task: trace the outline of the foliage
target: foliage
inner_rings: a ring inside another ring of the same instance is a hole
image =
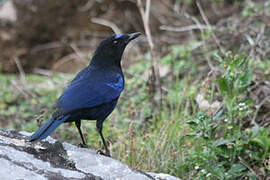
[[[257,3],[259,4],[248,2],[250,3],[246,3],[244,8],[242,12],[243,16],[252,16],[260,14],[265,14],[270,15],[270,2],[269,0],[261,3]]]
[[[220,91],[218,95],[222,96],[224,107],[216,115],[211,117],[204,113],[199,111],[196,116],[191,118],[188,122],[190,128],[190,132],[186,136],[185,140],[186,144],[184,149],[190,149],[186,150],[185,163],[179,168],[184,168],[189,172],[187,178],[190,174],[197,179],[240,179],[245,178],[255,179],[259,176],[251,169],[259,167],[263,169],[263,176],[269,173],[269,167],[262,164],[269,160],[269,142],[270,138],[268,129],[257,126],[251,128],[244,129],[242,125],[242,120],[252,113],[250,106],[252,102],[248,95],[248,88],[251,83],[253,74],[250,65],[250,61],[244,56],[235,56],[230,52],[223,58],[216,54],[217,59],[220,64],[220,70],[222,70],[221,77],[217,78],[216,82]],[[189,142],[192,141],[193,146],[190,147]]]
[[[224,104],[225,104],[228,111],[228,117],[230,121],[236,118],[241,119],[247,115],[244,112],[248,111],[248,107],[252,102],[248,97],[247,90],[252,80],[252,71],[249,67],[249,60],[244,57],[246,56],[234,56],[230,53],[223,59],[217,55],[216,56],[220,64],[220,67],[224,72],[221,77],[217,79],[218,87],[219,85],[220,92],[224,100]],[[235,114],[239,112],[243,112],[240,114]]]

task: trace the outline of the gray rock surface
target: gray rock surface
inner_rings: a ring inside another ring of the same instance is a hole
[[[94,150],[82,148],[66,143],[61,143],[49,137],[44,141],[33,143],[29,142],[26,140],[30,133],[13,131],[11,130],[0,130],[0,175],[1,179],[9,180],[18,179],[36,180],[51,179],[105,179],[112,180],[110,179],[125,180],[146,180],[150,179],[163,180],[179,180],[178,178],[165,174],[147,173],[137,170],[135,170],[120,162],[111,158],[100,155]]]

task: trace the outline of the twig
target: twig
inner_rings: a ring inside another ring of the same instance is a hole
[[[212,73],[213,71],[213,75],[216,76],[216,72],[219,70],[216,68],[215,68],[210,59],[207,55],[207,53],[204,53],[204,56],[207,62],[207,63],[211,70]],[[194,17],[190,16],[189,14],[185,14],[185,16],[193,21],[195,22],[193,23],[196,23],[198,27],[202,34],[204,31],[204,30],[201,25],[199,21]],[[208,48],[204,40],[203,42],[204,46],[203,47],[205,52],[208,52]],[[209,26],[207,26],[208,28],[209,30]]]
[[[151,0],[147,0],[146,4],[146,8],[147,8],[145,11],[142,3],[141,0],[137,0],[137,5],[139,9],[143,22],[144,27],[148,42],[148,43],[152,52],[153,48],[154,50],[154,45],[152,39],[150,28],[148,22],[149,24],[150,10]]]
[[[38,45],[31,49],[30,52],[32,54],[34,54],[40,51],[51,49],[53,49],[63,47],[63,43],[56,41],[57,42],[52,42],[44,44]]]
[[[146,3],[146,7],[145,11],[141,0],[137,0],[137,5],[141,15],[147,40],[150,47],[150,56],[152,64],[151,68],[152,72],[155,78],[154,84],[156,84],[158,88],[159,94],[159,108],[163,107],[162,106],[162,91],[160,79],[160,75],[159,71],[158,64],[157,60],[155,59],[153,55],[154,45],[151,34],[149,23],[150,14],[151,0],[147,0]]]
[[[34,74],[37,74],[50,77],[54,74],[54,72],[50,70],[42,69],[38,68],[34,68],[33,71]]]
[[[265,28],[265,24],[262,24],[261,29],[260,27],[260,32],[258,34],[256,38],[256,44],[258,44],[264,34]]]
[[[23,84],[19,84],[18,81],[12,80],[10,80],[11,84],[14,87],[20,92],[21,92],[26,99],[32,98],[36,97],[36,95],[30,91],[26,90],[25,86]],[[22,83],[21,80],[20,83]]]
[[[152,43],[152,45],[154,45],[152,41],[151,30],[150,32],[149,24],[150,14],[151,0],[147,0],[146,2],[145,17],[146,24],[148,25],[150,39]]]
[[[86,66],[89,62],[88,63],[87,59],[84,58],[84,55],[77,46],[73,43],[71,43],[70,46],[74,51],[82,62],[86,62],[85,63]]]
[[[12,80],[10,80],[11,84],[11,86],[12,84],[14,88],[15,87],[20,93],[21,91],[21,93],[25,98],[26,99],[30,98],[29,97],[29,94],[26,93],[23,89],[24,88],[22,88],[18,85],[16,81]]]
[[[23,69],[22,65],[18,57],[15,57],[14,60],[16,64],[20,74],[20,81],[10,80],[12,81],[10,81],[13,86],[20,92],[22,93],[24,97],[28,99],[29,98],[37,97],[36,96],[36,95],[30,91],[29,92],[26,88],[26,83],[27,85],[25,78],[25,73]]]
[[[257,36],[255,41],[251,38],[249,34],[245,34],[245,38],[246,37],[248,41],[251,46],[251,49],[249,54],[247,58],[251,57],[252,59],[256,59],[255,56],[255,52],[256,46],[260,43],[260,39],[261,40],[265,30],[265,24],[263,24],[260,29],[260,31]]]
[[[84,12],[85,12],[92,8],[95,2],[96,1],[88,0],[86,4],[79,8],[79,11]]]
[[[160,29],[163,30],[177,32],[182,32],[194,30],[199,29],[213,29],[208,27],[210,26],[199,24],[195,24],[193,25],[186,26],[180,27],[170,26],[166,26],[164,25],[160,26]]]
[[[250,172],[251,171],[256,177],[256,178],[261,179],[259,177],[253,169],[249,166],[245,160],[243,160],[239,155],[238,158],[242,164],[248,168]]]
[[[118,28],[116,24],[110,21],[104,19],[98,18],[91,18],[91,21],[94,23],[109,27],[110,28],[114,31],[115,34],[120,34],[122,33],[120,29]]]
[[[73,54],[70,54],[61,58],[54,64],[53,69],[56,69],[61,66],[61,65],[66,63],[72,60],[77,58],[78,57],[76,53],[71,53]],[[84,60],[83,62],[85,62]]]
[[[124,73],[130,75],[128,76],[135,77],[137,79],[139,79],[145,82],[147,82],[147,78],[146,80],[145,76],[138,75],[133,73],[128,72],[127,70],[123,70]],[[169,89],[164,86],[161,87],[163,92],[169,92]]]
[[[197,6],[204,21],[207,25],[210,30],[211,28],[211,26],[207,18],[207,17],[204,12],[199,2],[200,1],[196,1]],[[219,40],[217,38],[214,32],[212,32],[211,35],[215,41],[217,45],[222,53],[225,53],[225,51],[222,47]]]
[[[19,71],[20,77],[20,81],[21,79],[22,84],[25,84],[25,73],[23,69],[22,65],[18,57],[15,57],[14,60]]]
[[[256,121],[255,121],[259,111],[262,106],[263,105],[267,102],[265,101],[270,101],[270,95],[268,96],[267,96],[260,102],[261,103],[255,106],[256,109],[253,117],[251,121],[252,126],[253,125],[257,125]]]
[[[254,40],[251,38],[249,34],[244,34],[244,35],[248,41],[251,46],[254,46],[255,44]]]

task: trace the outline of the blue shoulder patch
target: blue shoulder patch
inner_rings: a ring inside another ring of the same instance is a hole
[[[122,90],[124,86],[124,81],[123,77],[119,74],[114,74],[113,77],[114,77],[116,81],[112,82],[106,83],[106,85],[111,87],[112,88],[118,91],[122,91]]]
[[[122,34],[116,34],[114,37],[114,39],[118,39],[122,37],[124,35]]]

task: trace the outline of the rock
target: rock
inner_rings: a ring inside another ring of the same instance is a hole
[[[163,180],[179,180],[178,178],[165,174],[147,173],[137,170],[131,168],[117,160],[97,154],[95,150],[82,148],[66,143],[62,143],[50,137],[43,141],[31,143],[26,140],[30,133],[24,132],[19,132],[11,130],[0,130],[0,173],[1,179],[25,179],[29,180],[56,179],[111,179],[146,180],[150,179]]]
[[[161,173],[157,174],[156,173],[148,172],[149,176],[150,174],[154,179],[159,180],[178,180],[180,179],[173,176],[166,174]]]
[[[205,98],[203,95],[204,94],[198,94],[196,98],[196,102],[198,105],[200,110],[206,112],[207,114],[207,115],[211,116],[215,114],[220,109],[221,105],[222,104],[218,101],[213,101],[215,102],[211,103],[207,100]]]

